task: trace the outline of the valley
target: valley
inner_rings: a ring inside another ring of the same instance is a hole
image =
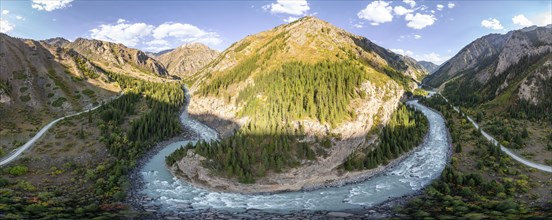
[[[135,9],[115,12],[110,8],[102,11],[110,23],[97,22],[89,12],[104,4],[128,4],[124,2],[69,2],[60,4],[32,2],[33,17],[18,10],[22,3],[8,2],[1,5],[0,63],[0,219],[519,219],[552,218],[552,22],[537,23],[537,16],[522,19],[521,14],[512,18],[513,26],[491,18],[481,21],[479,33],[462,13],[461,23],[449,16],[457,6],[466,11],[467,3],[440,4],[420,1],[372,1],[352,19],[328,17],[327,11],[308,10],[333,2],[279,1],[262,5],[247,2],[250,12],[231,17],[214,22],[203,17],[205,2],[166,2],[160,5],[180,5],[162,9],[147,2],[136,3]],[[34,18],[57,14],[63,14],[82,22],[77,25],[59,17],[43,19],[43,23],[60,21],[66,26],[36,26]],[[145,6],[160,19],[125,16]],[[268,14],[279,21],[256,20],[259,14]],[[192,22],[207,22],[197,26],[180,21],[194,14]],[[223,4],[229,9],[242,8],[245,2]],[[22,15],[27,15],[34,28],[28,28]],[[451,38],[456,32],[443,24],[464,31]],[[348,2],[340,6],[343,11],[352,4]],[[79,8],[80,16],[70,11]],[[493,5],[497,2],[474,3]]]

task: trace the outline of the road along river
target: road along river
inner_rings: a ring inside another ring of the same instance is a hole
[[[217,209],[233,211],[239,211],[247,209],[259,209],[269,212],[284,212],[302,210],[340,210],[353,209],[374,206],[387,200],[415,193],[440,175],[447,163],[450,146],[449,137],[444,118],[438,113],[415,101],[410,101],[406,104],[413,106],[423,112],[429,120],[429,135],[419,147],[410,155],[395,166],[388,169],[380,174],[362,182],[336,187],[323,188],[310,191],[304,191],[267,194],[245,194],[213,192],[193,186],[172,176],[165,166],[165,157],[181,146],[198,140],[180,141],[169,144],[146,162],[140,171],[144,185],[140,193],[144,196],[150,198],[146,205],[160,207],[161,211],[166,210],[174,211],[179,210]],[[218,138],[216,132],[204,125],[188,117],[186,110],[180,117],[183,124],[198,133],[202,139],[209,140]]]

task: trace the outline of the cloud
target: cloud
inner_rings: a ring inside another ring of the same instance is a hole
[[[409,50],[397,49],[389,49],[393,52],[397,54],[399,54],[405,56],[413,56],[413,52]]]
[[[26,19],[23,17],[18,15],[14,17],[18,20],[22,20],[23,21]]]
[[[490,19],[483,20],[481,21],[481,25],[486,28],[488,28],[494,30],[501,30],[505,28],[501,25],[499,20],[492,18],[488,18]]]
[[[274,14],[288,14],[298,16],[306,14],[306,12],[310,10],[310,8],[306,0],[277,0],[277,2],[272,4],[261,7],[265,10],[271,9],[270,10],[270,12]]]
[[[411,14],[407,14],[405,17],[405,20],[408,21],[407,26],[414,29],[422,29],[433,24],[436,20],[436,19],[433,15],[416,13],[415,15]]]
[[[14,29],[15,25],[14,25],[10,23],[6,20],[2,19],[0,19],[0,33],[7,33]]]
[[[412,57],[418,61],[429,61],[438,65],[442,65],[441,64],[451,58],[449,57],[451,56],[442,56],[436,53],[432,52],[433,53],[418,55],[414,55],[414,57]]]
[[[166,40],[162,39],[155,39],[145,43],[146,45],[155,46],[168,46],[169,44],[170,43]]]
[[[207,32],[195,26],[190,24],[174,23],[165,23],[160,25],[153,30],[153,37],[156,39],[162,39],[168,37],[172,37],[177,38],[183,41],[192,41],[196,39],[218,37],[218,34],[211,32]]]
[[[539,26],[545,26],[549,24],[552,24],[552,14],[549,13],[551,12],[543,12],[545,13],[538,14],[535,16],[534,16],[532,20],[534,24],[538,25]]]
[[[71,6],[71,4],[70,3],[74,0],[32,0],[33,4],[32,3],[32,8],[34,8],[38,10],[51,11],[58,9],[60,9]]]
[[[353,24],[353,27],[358,28],[363,28],[363,23],[357,23]]]
[[[447,5],[448,8],[451,9],[455,7],[455,4],[451,2],[450,1]]]
[[[403,2],[409,5],[410,5],[411,8],[415,7],[416,3],[414,0],[403,0]]]
[[[132,24],[120,22],[115,23],[117,24],[104,24],[94,29],[90,30],[92,38],[102,40],[125,44],[124,45],[128,46],[133,47],[137,45],[140,41],[143,38],[150,35],[154,27],[152,25],[148,25],[144,23],[136,23]]]
[[[366,8],[357,13],[358,18],[363,19],[370,21],[371,21],[371,25],[378,25],[382,23],[389,22],[391,22],[393,17],[392,11],[393,9],[389,4],[388,2],[380,1],[374,1],[366,6]]]
[[[203,30],[191,24],[167,22],[157,26],[144,23],[130,23],[126,20],[121,18],[114,23],[110,24],[103,24],[91,30],[91,38],[119,43],[132,47],[140,47],[149,51],[155,52],[180,46],[184,43],[198,42],[212,46],[219,45],[222,41],[217,33]]]
[[[393,10],[395,14],[400,15],[400,16],[408,14],[413,12],[413,10],[405,8],[406,7],[400,6],[395,6]]]
[[[4,15],[10,14],[8,13],[11,11],[8,10],[2,10],[1,14]]]
[[[419,39],[423,37],[419,35],[414,35],[414,39]]]
[[[284,19],[284,21],[289,23],[294,21],[300,18],[292,16],[287,17],[289,18]]]
[[[445,6],[440,4],[437,4],[436,7],[437,10],[441,11]]]
[[[531,21],[526,17],[522,14],[518,14],[520,15],[517,15],[512,18],[512,22],[517,25],[524,26],[532,26],[533,24],[533,22]]]

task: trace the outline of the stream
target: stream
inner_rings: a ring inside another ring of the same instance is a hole
[[[149,198],[148,205],[159,207],[161,211],[165,210],[178,211],[208,209],[216,209],[232,211],[243,211],[247,209],[258,209],[268,212],[286,212],[302,210],[341,210],[354,209],[374,206],[390,199],[412,194],[423,188],[440,175],[447,163],[448,154],[450,149],[447,131],[443,117],[439,114],[414,100],[406,103],[422,111],[429,121],[429,135],[421,145],[409,156],[395,166],[365,181],[337,187],[322,188],[310,191],[303,191],[268,194],[246,194],[213,192],[193,186],[172,176],[165,166],[165,157],[180,147],[196,140],[180,141],[169,144],[146,162],[140,171],[144,185],[140,193]],[[213,140],[218,137],[217,133],[212,129],[193,119],[189,118],[185,110],[180,119],[184,125],[198,133],[201,139],[208,140]]]

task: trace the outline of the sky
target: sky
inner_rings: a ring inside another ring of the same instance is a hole
[[[221,51],[242,38],[292,21],[303,16],[311,15],[327,21],[338,27],[355,34],[363,36],[379,45],[400,54],[411,56],[417,60],[425,60],[440,64],[453,56],[466,45],[478,38],[491,33],[506,33],[510,31],[533,25],[543,26],[552,23],[552,0],[538,1],[417,1],[413,0],[381,1],[283,0],[261,1],[221,1],[209,0],[205,1],[173,0],[164,1],[144,0],[95,1],[89,0],[0,0],[0,32],[16,37],[40,40],[56,37],[62,37],[72,41],[79,37],[99,39],[119,43],[146,51],[154,52],[177,47],[185,43],[200,42]]]

